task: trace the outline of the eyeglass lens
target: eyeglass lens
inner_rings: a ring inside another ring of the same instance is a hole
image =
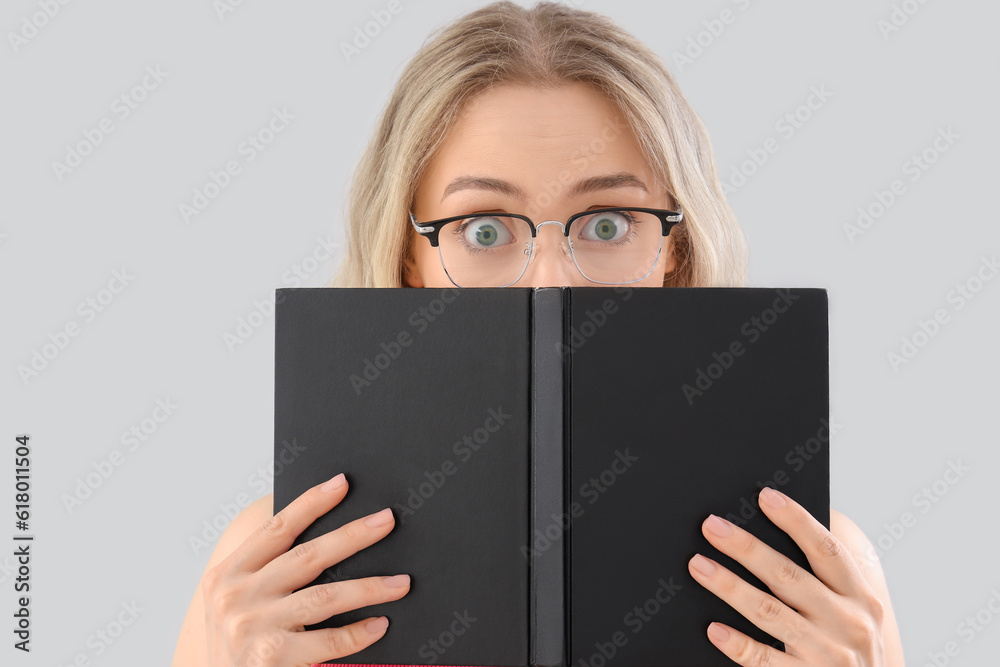
[[[655,214],[625,209],[582,216],[571,223],[569,236],[571,255],[581,273],[589,280],[601,283],[617,284],[637,281],[649,274],[657,260],[662,242],[662,224]],[[454,221],[442,227],[438,238],[440,255],[444,268],[455,283],[462,286],[488,287],[510,285],[520,277],[528,265],[532,246],[531,228],[525,220],[504,215],[487,214]]]

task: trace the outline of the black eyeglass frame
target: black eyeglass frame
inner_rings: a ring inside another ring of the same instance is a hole
[[[438,247],[440,229],[446,224],[460,220],[487,217],[491,215],[521,219],[529,224],[532,239],[536,238],[537,229],[543,225],[554,222],[563,227],[565,237],[569,238],[569,233],[572,223],[579,218],[599,213],[623,211],[636,211],[655,215],[662,223],[662,236],[668,236],[672,228],[683,221],[683,211],[680,206],[678,211],[633,207],[612,207],[581,212],[571,215],[565,224],[556,220],[544,221],[537,225],[528,217],[522,214],[502,213],[490,213],[470,214],[455,216],[428,222],[418,222],[411,210],[409,212],[411,223],[417,232],[428,239],[432,247]]]

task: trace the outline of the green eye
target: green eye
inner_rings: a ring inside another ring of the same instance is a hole
[[[596,214],[585,222],[579,232],[581,239],[596,242],[605,242],[620,241],[629,235],[633,221],[627,213],[622,211],[614,211]]]
[[[595,229],[595,233],[597,237],[603,240],[609,240],[614,238],[617,232],[618,227],[614,220],[607,218],[602,218],[596,222]]]
[[[464,224],[462,233],[467,244],[473,248],[483,249],[490,248],[498,248],[512,242],[513,237],[504,221],[494,216],[473,219]]]
[[[487,246],[492,245],[497,239],[497,231],[495,227],[491,225],[484,225],[476,229],[475,236],[477,242],[482,245]]]

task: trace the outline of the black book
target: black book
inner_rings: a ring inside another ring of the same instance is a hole
[[[295,543],[309,540],[383,507],[392,507],[397,525],[387,537],[326,570],[313,584],[378,575],[411,574],[411,592],[398,600],[340,614],[307,629],[338,626],[380,614],[390,618],[387,633],[370,647],[333,663],[617,667],[731,664],[705,636],[710,621],[721,621],[781,650],[781,642],[760,630],[691,577],[686,562],[699,551],[764,591],[770,590],[739,563],[716,550],[702,535],[701,524],[711,512],[730,519],[811,572],[803,552],[759,509],[757,495],[765,484],[787,493],[829,529],[829,370],[827,293],[822,289],[722,288],[640,288],[620,287],[462,289],[278,289],[276,299],[274,508],[277,513],[308,488],[344,471],[351,486],[344,501],[309,527]]]

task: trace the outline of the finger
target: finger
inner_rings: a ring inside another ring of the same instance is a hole
[[[256,572],[278,556],[287,552],[297,536],[318,518],[336,506],[345,496],[349,486],[341,473],[327,482],[310,488],[262,525],[253,533],[223,562],[228,564],[223,569],[236,572]]]
[[[689,571],[699,583],[724,601],[759,628],[799,652],[801,648],[815,646],[815,625],[775,597],[756,588],[716,562],[697,553],[689,562]]]
[[[711,515],[702,525],[702,532],[712,545],[720,551],[740,563],[763,582],[775,596],[807,618],[811,619],[826,618],[840,608],[838,596],[812,574],[747,531],[716,515]]]
[[[350,522],[331,532],[300,544],[266,564],[260,571],[264,587],[270,591],[286,594],[313,581],[326,569],[385,537],[394,528],[394,520],[391,509],[386,508],[380,511]]]
[[[311,664],[326,662],[332,659],[338,659],[358,652],[381,638],[386,632],[388,619],[384,616],[368,618],[339,628],[321,629],[287,634],[290,651],[290,656],[294,657],[290,664],[296,660],[307,661]]]
[[[806,556],[815,576],[836,593],[852,597],[867,597],[873,594],[871,588],[853,557],[843,543],[799,504],[783,493],[768,487],[759,496],[759,505],[771,521],[791,537]]]
[[[738,664],[746,667],[751,666],[766,665],[775,667],[800,666],[805,664],[800,659],[793,657],[786,653],[756,641],[745,634],[729,626],[714,622],[707,629],[707,634],[711,642],[729,658]]]
[[[306,588],[283,598],[275,604],[276,616],[286,622],[288,629],[302,630],[302,626],[318,623],[327,619],[334,615],[374,604],[394,601],[404,596],[410,589],[409,576],[404,574],[391,577],[376,576],[317,585]]]

